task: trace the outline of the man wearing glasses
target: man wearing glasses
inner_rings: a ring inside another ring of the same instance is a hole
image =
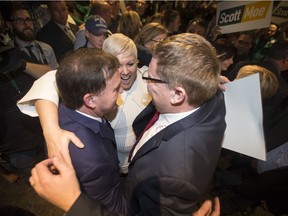
[[[13,44],[18,50],[21,57],[23,61],[23,66],[24,72],[31,76],[31,77],[38,78],[45,74],[45,73],[58,67],[58,65],[53,49],[49,45],[45,43],[40,41],[35,41],[36,37],[34,25],[34,21],[31,17],[26,7],[20,4],[14,4],[11,9],[10,14],[9,20],[7,20],[7,24],[14,34],[15,38]]]
[[[51,47],[45,43],[35,40],[34,22],[26,8],[21,5],[13,4],[13,8],[9,9],[10,14],[5,18],[7,25],[13,32],[15,37],[13,43],[15,48],[11,47],[9,58],[4,61],[12,65],[6,69],[1,66],[0,77],[0,99],[1,103],[0,122],[0,146],[1,158],[5,160],[13,173],[17,174],[22,180],[28,180],[31,168],[40,160],[44,159],[44,140],[41,127],[38,118],[28,118],[20,112],[16,105],[17,101],[24,95],[25,95],[35,80],[43,75],[47,72],[58,67],[55,55]]]

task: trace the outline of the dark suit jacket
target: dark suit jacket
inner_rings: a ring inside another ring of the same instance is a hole
[[[143,46],[139,45],[136,45],[137,49],[137,53],[139,61],[138,63],[138,67],[141,67],[145,65],[148,67],[149,67],[150,62],[152,58],[152,56],[151,51],[147,48]]]
[[[203,195],[213,175],[219,156],[223,137],[226,126],[225,119],[225,106],[223,97],[223,93],[219,91],[218,94],[204,104],[196,111],[190,115],[170,125],[158,133],[145,143],[138,151],[130,163],[126,186],[127,190],[127,197],[133,210],[142,215],[191,215],[195,204]]]
[[[108,125],[101,123],[96,120],[89,118],[78,113],[74,110],[69,109],[63,105],[59,105],[59,119],[61,128],[74,132],[84,144],[85,146],[82,150],[71,143],[69,147],[70,154],[76,174],[80,183],[81,191],[83,191],[89,196],[104,205],[107,206],[110,211],[126,213],[126,201],[124,196],[120,189],[119,165],[113,129]]]
[[[122,214],[118,213],[113,213],[107,210],[107,208],[89,197],[86,194],[82,193],[81,194],[73,205],[66,214],[66,216],[117,216],[123,216]]]
[[[148,141],[145,145],[140,148],[130,164],[126,188],[133,208],[140,215],[191,215],[195,204],[201,197],[207,188],[209,182],[214,172],[221,149],[221,144],[226,126],[225,121],[225,115],[226,111],[222,92],[217,92],[219,93],[200,107],[197,111],[162,130]],[[93,215],[102,216],[112,216],[113,215],[101,207],[98,203],[94,202],[82,193],[66,215],[71,216]],[[153,108],[149,106],[149,113],[153,112]],[[142,116],[153,116],[148,114]],[[135,127],[139,126],[136,122]],[[140,124],[140,128],[144,125]]]
[[[73,50],[73,44],[69,38],[57,24],[52,20],[49,21],[43,28],[38,31],[37,36],[37,40],[42,41],[50,45],[53,49],[58,62],[59,63],[66,53]],[[75,35],[78,30],[79,30],[78,26],[69,23],[70,28]]]

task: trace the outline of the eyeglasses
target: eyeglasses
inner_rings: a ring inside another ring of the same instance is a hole
[[[163,83],[168,84],[168,82],[163,80],[153,78],[149,77],[148,72],[148,70],[146,71],[142,74],[142,79],[149,84],[150,83]]]
[[[27,19],[19,18],[13,18],[15,19],[11,19],[11,21],[15,22],[15,23],[23,25],[25,23],[30,24],[34,22],[34,19],[32,18],[25,18]]]

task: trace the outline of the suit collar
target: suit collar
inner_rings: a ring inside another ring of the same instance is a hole
[[[51,22],[51,27],[57,32],[59,33],[57,34],[61,34],[64,35],[65,40],[68,42],[73,44],[72,42],[64,31],[60,26],[60,24],[58,24],[51,19],[50,24]]]
[[[144,155],[157,148],[161,145],[159,144],[164,144],[177,134],[186,129],[189,128],[203,120],[213,111],[219,102],[218,101],[218,96],[215,95],[208,101],[204,104],[196,111],[184,118],[168,126],[155,135],[150,139],[138,150],[136,154],[133,158],[130,164],[133,164],[136,160],[140,158]],[[218,94],[221,94],[223,98],[223,93],[219,91]]]
[[[109,123],[107,122],[109,124],[104,124],[98,121],[91,118],[85,116],[67,107],[62,104],[59,105],[59,110],[63,111],[73,122],[76,122],[81,125],[92,130],[95,134],[100,133],[102,137],[111,140],[115,143],[116,143],[115,140],[114,132]]]

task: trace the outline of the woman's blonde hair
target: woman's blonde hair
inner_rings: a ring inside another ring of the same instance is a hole
[[[121,54],[123,54],[126,56],[134,56],[136,60],[137,58],[137,49],[135,43],[128,37],[120,33],[117,33],[113,34],[106,39],[103,44],[102,49],[103,50],[112,54],[115,56],[117,56]]]
[[[275,75],[270,71],[262,67],[255,65],[246,65],[240,69],[236,78],[236,79],[240,79],[251,75],[259,73],[260,80],[260,84],[261,94],[262,99],[266,99],[271,97],[277,92],[278,88],[278,81]]]

